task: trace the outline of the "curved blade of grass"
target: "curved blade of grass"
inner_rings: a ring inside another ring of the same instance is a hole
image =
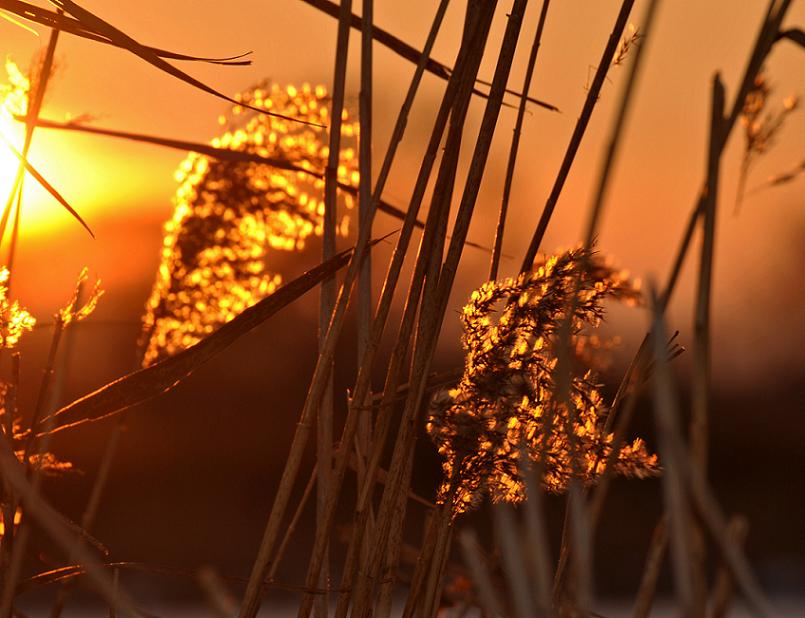
[[[105,37],[83,26],[78,20],[17,0],[0,0],[0,9],[8,11],[20,18],[87,39],[118,47],[119,45]],[[149,50],[161,57],[177,60],[236,66],[244,66],[251,65],[251,60],[243,60],[244,57],[250,55],[251,51],[228,57],[203,57],[183,54],[145,45],[144,48]],[[25,24],[14,22],[27,29],[38,35],[36,31],[28,28]]]
[[[222,161],[259,163],[285,170],[301,173],[318,178],[323,178],[323,173],[301,167],[283,159],[262,156],[255,153],[216,147],[206,144],[147,135],[101,128],[75,122],[61,122],[44,119],[38,119],[34,122],[36,127],[40,128],[71,131],[124,139],[185,151],[193,151]],[[27,121],[25,116],[14,116],[18,121]]]
[[[308,122],[272,112],[240,102],[211,87],[167,62],[157,54],[109,23],[70,0],[50,0],[52,4],[72,15],[83,25],[89,29],[105,37],[116,45],[134,54],[155,67],[207,93],[232,103],[260,113],[285,119],[291,121],[314,126],[322,126],[315,123]]]
[[[82,424],[102,419],[167,392],[201,366],[249,332],[347,264],[352,254],[353,248],[340,253],[280,288],[273,294],[245,310],[235,318],[195,345],[177,354],[151,366],[128,374],[69,404],[42,421],[43,423],[52,422],[54,427],[49,433],[53,433]]]
[[[784,31],[779,34],[776,40],[787,39],[797,44],[801,47],[805,48],[805,32],[801,29],[796,28]]]
[[[410,62],[417,64],[422,56],[422,52],[393,35],[373,24],[372,29],[372,38],[376,41]],[[333,17],[338,18],[339,5],[329,0],[301,0],[305,3]],[[445,80],[449,78],[452,73],[452,69],[440,62],[429,58],[426,65],[427,71]],[[549,110],[559,112],[559,108],[554,105],[538,99],[526,96],[527,101]],[[362,19],[353,13],[351,17],[351,27],[357,30],[362,30]],[[525,95],[513,90],[506,89],[506,93],[521,98]],[[473,93],[484,98],[488,98],[487,94],[474,88]],[[476,82],[491,87],[491,83],[476,78]]]
[[[26,170],[61,204],[88,232],[94,238],[96,237],[87,224],[79,214],[51,184],[44,178],[16,148],[3,137],[0,136],[5,144],[10,150],[24,165]]]

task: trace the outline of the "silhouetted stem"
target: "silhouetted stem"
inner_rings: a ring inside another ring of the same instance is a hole
[[[373,58],[372,54],[373,10],[374,0],[362,0],[361,54],[361,86],[359,98],[360,110],[359,114],[360,128],[359,155],[360,176],[359,185],[359,225],[366,225],[372,205],[372,152]],[[371,334],[371,325],[373,316],[372,299],[372,262],[370,254],[365,260],[360,271],[358,279],[357,310],[357,363],[362,362]],[[365,466],[363,458],[368,455],[371,429],[371,410],[365,409],[359,420],[357,439],[361,452],[358,473],[359,485],[362,480]],[[359,404],[365,405],[366,399]]]
[[[654,413],[657,429],[660,456],[664,463],[663,490],[665,509],[669,519],[672,560],[676,593],[682,615],[694,616],[694,590],[693,573],[690,568],[692,550],[691,515],[686,494],[686,480],[682,470],[684,456],[674,438],[678,433],[678,406],[671,373],[665,358],[665,324],[655,300],[652,334],[652,353],[655,365],[654,374]]]
[[[481,553],[478,548],[477,536],[473,531],[463,530],[459,535],[459,542],[464,556],[464,560],[470,572],[478,593],[481,606],[484,612],[491,617],[503,616],[502,608],[495,592],[487,566]]]
[[[315,484],[317,468],[313,467],[310,476],[298,505],[285,532],[282,540],[273,559],[267,578],[270,583],[274,578],[300,520],[305,507],[312,493]]]
[[[498,276],[499,265],[502,249],[506,221],[521,133],[526,107],[527,99],[523,96],[520,101],[508,159],[502,199],[496,231],[490,271],[489,280],[496,280]],[[539,49],[550,0],[543,0],[541,11],[534,40],[529,57],[522,91],[526,96],[529,92]]]
[[[727,618],[734,590],[734,581],[729,569],[723,562],[717,570],[712,596],[710,617],[715,618]],[[732,543],[738,546],[742,546],[748,533],[749,523],[743,515],[736,515],[729,520],[727,527],[727,536]]]
[[[622,4],[614,26],[604,50],[580,115],[578,119],[553,186],[545,205],[537,226],[525,255],[521,268],[521,272],[530,271],[561,193],[590,120],[608,71],[613,59],[633,5],[635,0],[624,0]]]
[[[407,44],[388,32],[374,25],[373,32],[373,38],[378,43],[413,63],[417,63],[424,56],[427,61],[425,67],[428,72],[444,80],[448,80],[458,67],[453,69],[429,57],[429,52],[421,51]],[[333,17],[338,17],[338,4],[329,0],[301,0],[307,4],[316,8]],[[530,102],[551,111],[559,111],[556,106],[534,98],[527,97],[527,93],[521,93],[507,89],[506,93],[519,98],[524,96]],[[352,28],[362,29],[362,19],[353,13],[351,19]],[[473,89],[473,94],[485,98],[489,96],[477,89]],[[489,86],[489,82],[476,78],[476,83]]]
[[[45,501],[27,478],[22,464],[18,461],[8,440],[4,436],[0,443],[0,473],[19,496],[25,510],[53,540],[67,556],[74,555],[83,566],[105,600],[111,604],[115,605],[127,616],[141,617],[141,613],[135,607],[129,597],[119,590],[115,590],[112,582],[97,559],[83,546],[81,537],[74,536],[74,528],[67,523],[62,516]],[[8,613],[10,605],[2,609]],[[9,603],[8,599],[4,598],[4,603]]]
[[[20,203],[25,173],[25,162],[28,157],[37,120],[39,116],[52,69],[55,50],[59,36],[59,30],[55,28],[51,30],[47,46],[33,94],[28,103],[26,122],[26,131],[23,146],[21,153],[22,157],[18,166],[16,176],[4,210],[0,219],[0,244],[4,238],[8,221],[14,202],[15,196],[19,195],[14,229],[18,231],[18,222]],[[13,257],[16,246],[16,234],[12,235],[9,257],[9,262],[13,262]]]
[[[14,520],[18,501],[11,485],[3,479],[3,513],[4,533],[0,541],[0,584],[4,585],[9,572],[16,530]],[[5,394],[4,409],[5,416],[3,429],[4,433],[3,439],[13,445],[14,427],[14,420],[17,416],[18,396],[20,380],[20,355],[19,351],[12,351],[11,356],[11,379],[7,390]]]
[[[668,543],[667,518],[664,514],[654,529],[649,547],[639,589],[637,593],[633,614],[633,618],[649,618],[654,598],[657,583],[661,570]]]

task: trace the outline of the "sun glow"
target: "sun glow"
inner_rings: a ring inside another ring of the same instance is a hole
[[[22,134],[20,126],[13,118],[14,114],[24,114],[27,110],[27,103],[30,84],[28,80],[13,61],[7,58],[5,67],[8,75],[8,84],[0,84],[0,203],[4,206],[10,192],[18,169],[19,161],[9,145],[12,145],[19,150]]]

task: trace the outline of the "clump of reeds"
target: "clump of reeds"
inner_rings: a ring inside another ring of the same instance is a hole
[[[578,300],[570,317],[574,343],[581,346],[588,340],[583,330],[597,326],[603,315],[603,300],[610,298],[635,303],[640,295],[626,275],[611,268],[596,254],[580,248],[547,258],[530,271],[512,279],[487,282],[473,293],[462,314],[463,344],[466,353],[464,373],[456,388],[432,400],[427,429],[444,459],[444,480],[438,496],[442,502],[452,494],[455,513],[476,507],[486,494],[494,501],[519,502],[525,498],[522,457],[544,463],[543,486],[552,492],[563,492],[573,474],[573,456],[569,442],[570,431],[575,435],[582,480],[589,485],[603,472],[613,436],[602,428],[608,411],[591,370],[579,369],[570,380],[570,406],[556,398],[557,339],[578,279]],[[657,457],[649,453],[641,439],[621,448],[615,467],[618,473],[641,478],[659,473]],[[498,316],[493,315],[500,304],[504,304]]]
[[[329,154],[323,130],[315,124],[327,122],[329,97],[324,87],[305,84],[301,87],[261,84],[237,96],[243,104],[232,107],[230,118],[220,117],[220,123],[228,128],[211,142],[214,147],[241,151],[285,162],[312,173],[282,169],[259,162],[222,160],[195,153],[189,154],[175,175],[179,185],[175,197],[175,212],[165,227],[161,261],[144,320],[144,366],[190,346],[278,288],[283,278],[265,267],[269,248],[287,251],[302,249],[308,236],[322,234],[324,207],[322,174]],[[341,184],[357,187],[358,177],[355,145],[359,128],[344,110],[342,132],[346,144],[340,153],[337,177]],[[289,121],[283,117],[254,113],[254,107],[305,120],[310,124]],[[348,234],[348,216],[343,217],[338,226],[339,234]],[[345,194],[342,199],[346,208],[352,208],[352,196]]]

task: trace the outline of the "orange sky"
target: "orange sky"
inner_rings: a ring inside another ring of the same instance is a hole
[[[665,277],[703,175],[711,76],[721,70],[730,101],[752,44],[765,2],[664,2],[660,11],[601,227],[600,248],[636,275]],[[110,298],[151,278],[157,259],[160,223],[170,216],[174,172],[182,153],[90,136],[70,136],[38,131],[31,159],[98,232],[94,242],[42,193],[33,193],[23,236],[18,296],[40,314],[51,313],[84,263],[107,281],[107,301],[122,319],[135,319],[141,308],[117,306]],[[718,228],[714,299],[717,377],[741,381],[757,371],[777,372],[805,360],[805,308],[801,280],[805,235],[805,179],[747,199],[738,217],[732,212],[743,141],[737,130],[724,157]],[[268,76],[280,83],[331,83],[336,21],[296,0],[178,0],[129,3],[85,0],[82,4],[143,43],[191,54],[215,56],[254,51],[250,68],[184,64],[182,68],[224,92],[235,93]],[[585,95],[585,85],[600,55],[620,4],[614,0],[566,0],[552,3],[531,93],[560,107],[561,115],[534,108],[526,119],[504,252],[516,257],[503,263],[503,274],[515,272],[551,186]],[[228,105],[163,74],[128,53],[63,34],[57,52],[57,75],[42,115],[60,120],[66,115],[92,114],[98,126],[207,142],[217,131],[216,119]],[[602,149],[626,70],[613,68],[550,228],[543,248],[566,247],[580,238]],[[444,86],[441,80],[427,76],[385,197],[403,208]],[[413,66],[377,45],[375,77],[375,148],[382,155]],[[491,246],[515,111],[503,111],[470,238]],[[417,47],[424,41],[437,1],[376,1],[376,23]],[[774,149],[757,164],[748,187],[797,165],[803,160],[800,138],[805,134],[805,112],[794,113]],[[805,94],[805,53],[791,44],[778,44],[767,66],[777,106],[789,93]],[[23,66],[47,42],[47,29],[37,27],[39,38],[0,19],[1,48]],[[488,255],[468,249],[451,307],[455,309],[486,276]],[[694,270],[688,267],[671,314],[672,326],[683,331],[683,341],[690,342]],[[464,4],[456,2],[449,12],[433,56],[450,64],[457,48]],[[528,12],[510,86],[519,88],[540,5],[535,2]],[[481,74],[490,78],[503,30],[506,2],[501,2]],[[646,316],[634,311],[614,315],[613,328],[632,332],[632,340],[645,326]],[[358,35],[353,32],[348,102],[357,107]],[[469,114],[468,135],[477,129],[484,104],[476,99]],[[805,26],[805,4],[791,9],[787,26]],[[398,223],[379,214],[378,234],[395,228]],[[458,323],[448,317],[446,336],[458,335]]]

